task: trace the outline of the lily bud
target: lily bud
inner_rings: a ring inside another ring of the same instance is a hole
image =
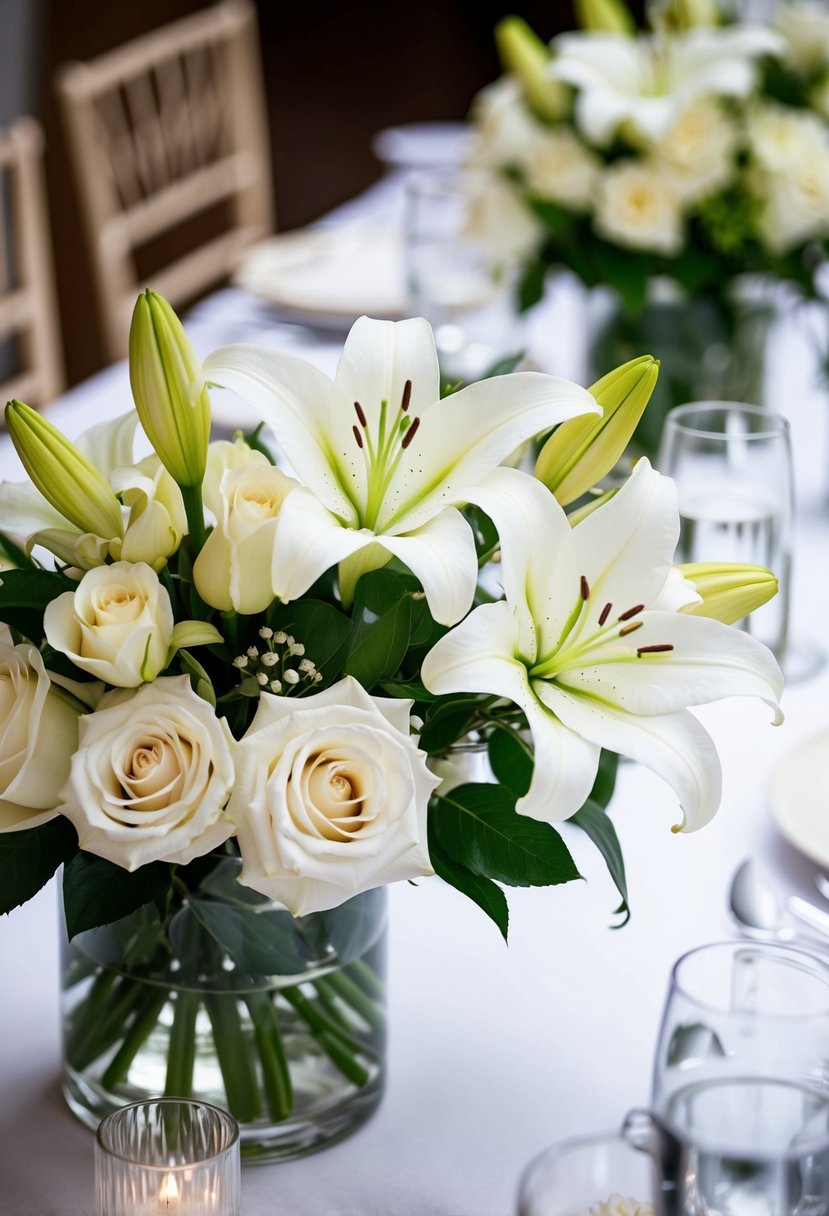
[[[165,467],[179,485],[185,487],[200,486],[204,474],[210,430],[210,404],[199,361],[175,312],[163,297],[148,290],[139,296],[132,317],[129,340],[129,367],[131,388],[140,422],[152,445]]]
[[[573,419],[559,426],[543,447],[536,464],[535,474],[553,493],[563,507],[574,501],[589,490],[611,471],[623,453],[651,396],[658,377],[659,361],[647,354],[622,365],[600,379],[588,390],[603,408],[602,416],[586,415]]]
[[[764,604],[778,592],[778,581],[775,575],[766,567],[744,564],[720,563],[689,563],[678,567],[681,574],[692,583],[703,601],[684,606],[680,611],[715,619],[726,624],[733,624]]]
[[[495,38],[500,59],[504,69],[515,77],[529,106],[542,118],[553,121],[562,117],[568,106],[568,94],[565,86],[550,77],[551,54],[549,48],[520,17],[510,16],[501,20],[496,27]]]
[[[716,0],[668,0],[660,15],[661,24],[667,29],[678,30],[687,30],[692,28],[717,25],[720,21],[720,13]]]
[[[5,421],[14,446],[33,484],[50,505],[82,532],[108,540],[123,535],[123,523],[120,505],[103,474],[45,417],[24,403],[15,400],[6,404]]]
[[[635,35],[636,29],[635,22],[624,0],[575,0],[575,11],[579,25],[585,30],[597,32],[607,32],[629,36]]]

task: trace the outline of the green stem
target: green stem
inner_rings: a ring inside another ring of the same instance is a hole
[[[133,980],[121,979],[112,1001],[107,1006],[107,1012],[99,1019],[95,1013],[91,1016],[85,1016],[77,1038],[71,1049],[67,1047],[67,1055],[72,1066],[78,1071],[83,1071],[118,1041],[122,1034],[124,1025],[140,999],[142,988],[141,984]]]
[[[273,998],[265,992],[246,993],[244,998],[251,1016],[262,1072],[264,1090],[269,1114],[277,1121],[283,1120],[291,1114],[293,1107],[293,1088]]]
[[[354,978],[368,994],[379,1000],[383,1000],[385,993],[385,985],[375,970],[363,959],[358,959],[345,966],[344,971]]]
[[[241,1122],[251,1122],[261,1114],[261,1101],[256,1075],[245,1038],[240,1019],[236,995],[232,993],[205,996],[205,1006],[211,1021],[216,1052],[225,1087],[228,1109]]]
[[[195,1037],[196,1021],[201,998],[198,992],[180,988],[176,993],[172,1025],[168,1045],[167,1068],[164,1095],[170,1097],[192,1097],[196,1042]]]
[[[170,996],[168,989],[152,986],[146,994],[120,1047],[102,1076],[101,1083],[104,1089],[111,1091],[125,1079],[138,1052],[157,1025],[162,1011]]]
[[[343,1000],[360,1014],[369,1025],[377,1029],[384,1029],[386,1021],[385,1011],[371,998],[351,979],[341,971],[333,971],[324,977],[323,982],[335,992]]]
[[[193,486],[180,486],[188,525],[191,554],[194,560],[203,546],[206,538],[201,484]]]
[[[319,1045],[341,1072],[357,1086],[362,1087],[370,1080],[370,1073],[355,1057],[354,1052],[349,1050],[343,1043],[344,1033],[333,1023],[316,1009],[310,1001],[296,988],[283,988],[281,994],[297,1011],[311,1028]],[[363,1050],[360,1045],[356,1044],[357,1050]]]

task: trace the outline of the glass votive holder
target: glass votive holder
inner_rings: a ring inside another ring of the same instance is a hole
[[[518,1200],[518,1216],[653,1216],[659,1187],[652,1156],[636,1146],[619,1133],[611,1133],[561,1142],[548,1149],[530,1163],[520,1182]]]
[[[241,1197],[240,1146],[238,1122],[226,1112],[209,1104],[188,1099],[165,1098],[128,1105],[109,1114],[99,1125],[95,1150],[96,1216],[239,1216]]]

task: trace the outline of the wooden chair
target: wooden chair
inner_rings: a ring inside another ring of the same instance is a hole
[[[92,260],[93,275],[108,354],[117,359],[126,353],[129,322],[137,293],[147,284],[164,295],[175,307],[185,304],[228,275],[243,249],[273,231],[273,210],[268,132],[254,7],[245,0],[226,0],[86,63],[71,63],[60,71],[58,87]],[[154,253],[162,265],[151,271],[147,264]],[[182,247],[195,236],[201,243],[182,252]]]
[[[1,376],[9,377],[0,383],[0,405],[16,397],[35,407],[45,405],[61,392],[64,381],[42,166],[43,138],[41,127],[33,118],[24,117],[12,122],[0,136],[0,347],[2,351]]]

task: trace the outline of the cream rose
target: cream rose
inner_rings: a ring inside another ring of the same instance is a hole
[[[117,562],[90,570],[82,578],[76,590],[59,596],[48,605],[44,619],[45,634],[50,645],[70,658],[75,665],[112,685],[129,688],[154,679],[165,666],[174,626],[173,613],[169,597],[152,568],[144,563]]]
[[[690,205],[723,188],[734,174],[736,165],[735,155],[738,139],[735,123],[728,117],[721,103],[714,98],[698,98],[686,108],[654,148],[654,156],[668,177],[676,194],[685,205]]]
[[[14,645],[8,626],[0,625],[0,832],[34,827],[56,816],[60,791],[68,775],[78,736],[78,713],[52,685],[39,651],[29,644]]]
[[[473,104],[472,117],[474,124],[467,162],[470,166],[478,168],[500,169],[506,167],[527,168],[533,159],[537,136],[544,128],[529,111],[519,85],[513,77],[507,75],[478,92]]]
[[[300,484],[266,462],[246,464],[226,470],[221,479],[217,523],[196,560],[193,571],[195,586],[205,602],[220,610],[250,614],[262,611],[274,600],[272,573],[276,529],[282,502]]]
[[[539,131],[526,175],[527,184],[532,193],[578,210],[587,210],[591,205],[600,169],[600,161],[583,144],[568,127]]]
[[[386,883],[432,873],[426,842],[426,815],[429,796],[440,781],[427,770],[426,758],[409,734],[409,701],[370,697],[355,679],[348,677],[331,688],[300,700],[263,694],[254,721],[238,747],[236,784],[227,810],[236,827],[243,864],[240,882],[284,904],[296,916],[337,906],[355,894]]]
[[[241,435],[232,440],[218,440],[210,443],[208,447],[205,473],[202,487],[203,501],[207,508],[218,518],[221,512],[221,500],[220,487],[223,476],[226,471],[253,464],[268,466],[270,462],[262,452],[250,447]]]
[[[233,826],[223,813],[234,778],[233,740],[226,722],[218,718],[210,705],[192,691],[188,677],[164,677],[129,694],[107,693],[97,711],[80,719],[80,740],[62,796],[64,803],[59,809],[76,825],[80,847],[132,871],[154,860],[184,864],[220,845],[233,834]]]
[[[601,177],[594,221],[596,231],[611,242],[625,247],[650,250],[669,256],[676,256],[683,247],[684,237],[681,207],[674,188],[657,166],[647,162],[622,161],[611,166]]]

